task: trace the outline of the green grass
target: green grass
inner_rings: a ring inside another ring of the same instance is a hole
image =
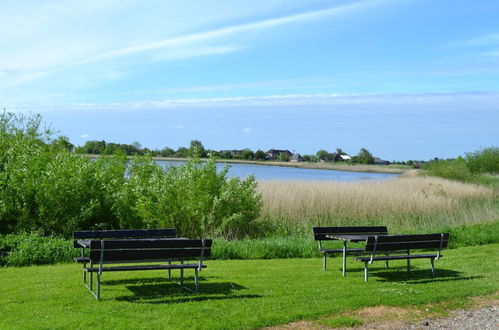
[[[465,300],[465,297],[481,295],[499,290],[499,244],[493,244],[445,250],[443,258],[436,262],[437,277],[431,279],[428,260],[413,261],[413,271],[408,274],[405,269],[405,262],[392,262],[390,270],[383,268],[383,263],[374,264],[370,273],[370,282],[363,283],[363,265],[352,260],[348,261],[349,272],[346,278],[342,278],[340,268],[341,258],[330,259],[328,271],[323,272],[321,258],[300,259],[207,261],[208,268],[201,272],[200,294],[196,295],[167,280],[165,271],[104,273],[103,277],[102,301],[96,301],[82,284],[81,264],[63,264],[47,266],[15,267],[0,267],[0,329],[79,328],[190,328],[254,328],[282,324],[299,320],[316,320],[328,316],[333,320],[343,313],[364,307],[380,305],[399,306],[417,306],[449,300]],[[348,321],[340,318],[339,323]]]

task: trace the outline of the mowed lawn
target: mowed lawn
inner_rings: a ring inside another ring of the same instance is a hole
[[[345,279],[340,274],[341,257],[330,259],[328,271],[323,272],[321,258],[302,259],[206,261],[208,268],[201,272],[200,294],[195,294],[166,279],[166,271],[127,272],[103,273],[102,300],[98,301],[83,287],[81,265],[73,264],[16,268],[0,268],[0,329],[21,328],[113,328],[254,328],[282,324],[302,319],[312,319],[368,306],[381,305],[402,306],[423,304],[456,298],[485,294],[499,289],[499,244],[444,250],[444,257],[435,263],[437,278],[430,278],[429,260],[416,260],[412,262],[413,268],[409,274],[405,269],[405,261],[392,262],[390,269],[386,269],[381,261],[371,267],[369,283],[363,282],[363,264],[349,259],[348,264],[350,270]],[[186,284],[192,286],[192,271],[185,272],[189,277]]]

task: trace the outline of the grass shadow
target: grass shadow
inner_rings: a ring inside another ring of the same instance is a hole
[[[189,291],[194,289],[194,282],[193,278],[186,277],[183,286],[173,280],[169,280],[164,278],[137,279],[109,281],[114,285],[123,285],[133,294],[114,298],[114,300],[132,302],[137,303],[158,304],[181,303],[188,302],[212,300],[236,299],[259,298],[264,297],[260,295],[237,294],[237,291],[243,290],[247,290],[247,288],[236,283],[230,282],[206,282],[206,279],[200,277],[199,294]],[[111,284],[106,281],[103,285]]]
[[[386,269],[370,272],[369,275],[374,277],[381,278],[379,281],[384,282],[402,282],[416,284],[420,284],[440,282],[459,281],[483,278],[483,276],[462,276],[463,273],[458,271],[446,269],[435,269],[435,277],[432,277],[431,270],[429,269],[412,269],[409,272],[402,266],[400,270]]]

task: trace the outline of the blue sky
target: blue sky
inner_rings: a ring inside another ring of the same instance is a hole
[[[83,1],[45,0],[1,0],[0,8],[0,106],[12,111],[41,113],[46,121],[77,145],[96,139],[122,143],[138,142],[150,148],[187,146],[190,140],[197,139],[210,149],[283,148],[307,154],[323,149],[334,151],[338,147],[354,155],[363,146],[382,159],[399,160],[455,157],[480,148],[499,144],[499,4],[497,0],[432,0],[296,1],[292,0],[184,1],[93,0]]]

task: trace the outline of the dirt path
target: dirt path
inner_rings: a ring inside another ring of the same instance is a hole
[[[383,306],[370,307],[344,314],[327,317],[312,321],[300,321],[276,327],[266,328],[274,330],[295,329],[360,329],[381,329],[385,330],[406,329],[430,330],[437,329],[495,330],[499,328],[499,299],[497,299],[498,291],[492,295],[481,297],[470,298],[465,309],[452,310],[448,302],[416,308],[407,308]],[[357,326],[351,327],[342,327],[342,325],[349,322]]]

